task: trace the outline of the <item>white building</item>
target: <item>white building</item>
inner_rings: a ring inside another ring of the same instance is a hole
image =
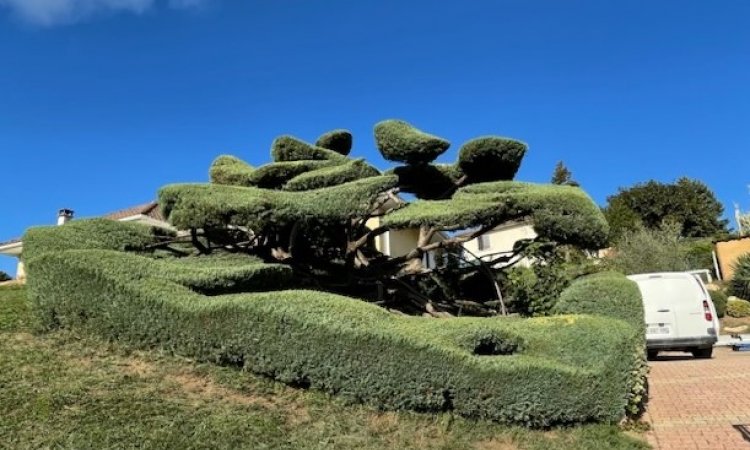
[[[156,202],[151,202],[146,204],[136,206],[104,215],[103,217],[114,220],[137,222],[148,225],[172,229],[171,225],[164,218]],[[0,255],[13,257],[17,259],[17,268],[15,278],[20,281],[24,281],[26,276],[22,259],[23,243],[21,237],[0,243]],[[62,209],[58,212],[57,225],[63,225],[73,219],[74,211],[67,209]]]

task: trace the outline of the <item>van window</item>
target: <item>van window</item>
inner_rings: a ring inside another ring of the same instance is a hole
[[[639,280],[639,286],[643,295],[644,301],[655,300],[659,299],[673,301],[686,301],[693,302],[697,300],[696,291],[696,280],[685,277],[661,277],[651,279]]]

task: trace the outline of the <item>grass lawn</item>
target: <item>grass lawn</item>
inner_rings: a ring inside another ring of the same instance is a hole
[[[365,406],[349,405],[323,394],[296,389],[231,368],[202,363],[154,351],[130,351],[114,344],[65,330],[37,336],[30,331],[31,318],[25,302],[25,290],[16,288],[0,288],[0,437],[0,448],[73,448],[78,449],[139,448],[188,449],[194,448],[307,449],[377,449],[382,448],[467,449],[638,449],[649,448],[638,436],[625,433],[615,426],[596,425],[538,431],[462,419],[447,414],[433,415],[410,413],[381,412]]]

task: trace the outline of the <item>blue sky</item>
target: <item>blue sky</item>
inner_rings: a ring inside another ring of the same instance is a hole
[[[557,160],[564,160],[582,185],[600,205],[619,187],[650,179],[669,181],[683,175],[701,179],[712,187],[729,210],[734,200],[749,209],[750,91],[750,2],[739,0],[716,2],[681,0],[603,2],[599,0],[430,1],[80,0],[0,0],[0,166],[3,208],[0,212],[0,241],[20,235],[27,226],[54,223],[57,208],[74,208],[78,217],[93,216],[151,200],[159,187],[167,183],[206,180],[209,164],[219,154],[232,153],[256,165],[267,161],[272,138],[286,132],[308,140],[331,128],[348,128],[356,135],[353,155],[366,157],[386,168],[374,145],[371,125],[384,118],[401,118],[454,143],[442,160],[451,162],[462,142],[477,135],[496,134],[522,139],[531,145],[518,179],[547,182]],[[13,259],[0,257],[0,270],[13,271]]]

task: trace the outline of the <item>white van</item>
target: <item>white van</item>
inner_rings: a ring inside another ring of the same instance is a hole
[[[637,283],[642,294],[645,316],[648,359],[654,359],[660,351],[683,351],[690,352],[697,358],[711,358],[713,346],[717,341],[717,337],[720,327],[716,311],[707,289],[701,279],[693,274],[685,272],[656,273],[632,275],[627,278]]]

